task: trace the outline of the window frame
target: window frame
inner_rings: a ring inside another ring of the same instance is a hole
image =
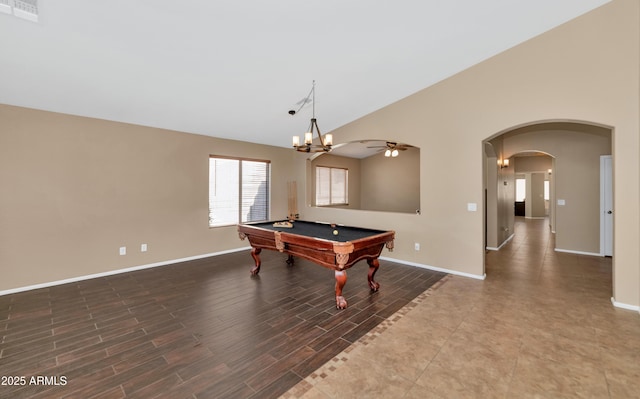
[[[241,157],[227,156],[210,154],[208,164],[209,169],[208,186],[208,224],[209,228],[226,227],[244,223],[267,221],[270,219],[271,211],[271,162],[270,160]],[[238,205],[232,209],[237,211],[234,222],[223,222],[218,224],[213,223],[212,214],[212,198],[211,196],[212,190],[219,190],[219,185],[212,189],[211,163],[214,159],[237,161],[238,178],[237,197]],[[266,215],[265,219],[243,221],[243,210],[245,203],[243,196],[243,162],[248,162],[261,163],[265,164],[266,170],[266,192],[264,196],[265,207],[264,211]]]

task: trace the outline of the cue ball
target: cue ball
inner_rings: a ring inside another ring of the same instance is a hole
[[[333,230],[333,235],[338,235],[338,230]]]

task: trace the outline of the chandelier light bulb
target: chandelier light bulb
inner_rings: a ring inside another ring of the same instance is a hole
[[[332,146],[333,144],[333,139],[332,134],[327,134],[325,135],[324,144],[328,146]]]

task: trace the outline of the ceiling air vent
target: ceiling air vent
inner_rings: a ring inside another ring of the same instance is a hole
[[[0,12],[11,14],[17,17],[31,21],[38,22],[38,18],[39,14],[38,9],[38,0],[0,0]]]

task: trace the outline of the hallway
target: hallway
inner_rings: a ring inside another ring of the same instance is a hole
[[[368,397],[427,398],[638,398],[640,390],[640,316],[637,312],[615,308],[611,303],[612,289],[611,259],[556,252],[547,221],[516,218],[515,235],[501,250],[486,253],[486,279],[482,281],[456,276],[446,277],[284,395],[285,398],[328,399]]]

